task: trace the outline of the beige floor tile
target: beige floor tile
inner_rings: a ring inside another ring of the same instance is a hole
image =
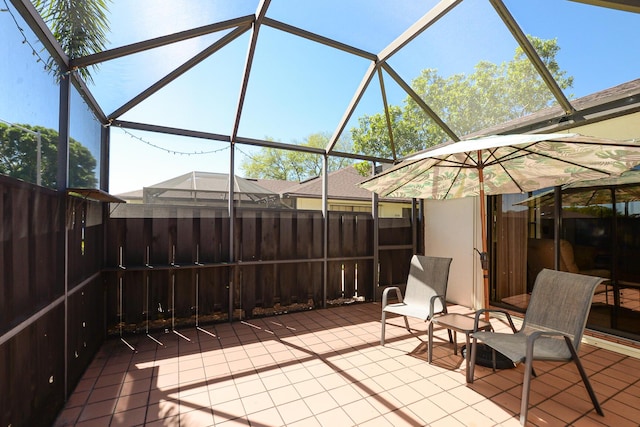
[[[271,408],[250,414],[247,415],[247,418],[252,425],[265,426],[276,426],[285,425],[279,413],[276,408]]]
[[[333,398],[329,392],[325,392],[316,394],[307,397],[302,400],[311,411],[314,414],[320,414],[339,407],[338,402]]]
[[[214,421],[217,424],[237,419],[242,419],[246,417],[246,413],[243,405],[241,399],[234,399],[219,403],[213,403],[212,406]]]
[[[139,407],[114,414],[111,420],[110,426],[117,427],[123,426],[121,427],[141,425],[145,422],[146,411],[146,407]]]
[[[379,411],[369,402],[365,399],[361,399],[354,402],[341,406],[344,410],[349,416],[356,424],[360,424],[371,420],[381,415],[380,411]]]
[[[243,404],[246,414],[250,415],[254,413],[263,411],[267,409],[275,407],[275,406],[268,393],[266,392],[260,392],[262,393],[253,394],[248,396],[244,396],[240,398]]]
[[[335,409],[316,415],[316,418],[319,422],[321,426],[326,427],[350,427],[354,426],[354,422],[345,411],[341,408],[335,408]]]
[[[277,409],[285,425],[305,419],[311,417],[313,413],[306,404],[304,400],[295,400],[288,403],[283,404],[278,406]]]

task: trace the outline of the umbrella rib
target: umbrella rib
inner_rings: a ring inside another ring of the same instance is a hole
[[[608,176],[612,176],[612,173],[593,167],[571,161],[567,159],[563,159],[549,155],[543,152],[530,150],[529,147],[536,145],[536,142],[526,147],[517,147],[509,146],[515,149],[515,151],[508,153],[501,157],[491,156],[496,160],[491,162],[486,163],[486,165],[502,164],[506,160],[514,160],[532,154],[541,156],[549,159],[592,171],[604,174]],[[585,145],[595,145],[591,143],[585,143]],[[522,154],[515,154],[519,152]]]
[[[406,182],[402,181],[410,174],[408,172],[403,175],[401,179],[398,180],[398,184],[390,190],[384,191],[383,197],[393,193],[403,186]],[[375,175],[371,178],[364,182],[377,179],[394,171],[391,169],[378,175]],[[416,160],[405,166],[408,167],[420,161],[421,160]],[[425,172],[421,172],[418,176],[422,175]]]
[[[512,152],[500,158],[494,155],[498,148],[494,148],[492,149],[483,150],[489,153],[487,159],[494,159],[495,162],[510,179],[514,183],[521,193],[524,193],[524,190],[504,166],[502,160],[512,154]],[[495,163],[492,161],[485,162],[483,159],[482,162],[483,167],[488,165],[491,166]]]
[[[500,167],[503,171],[511,180],[517,187],[521,193],[524,193],[525,191],[504,166],[503,163],[499,163],[499,164]]]
[[[451,184],[447,189],[443,198],[443,200],[447,198],[452,188],[454,187],[457,180],[461,173],[464,168],[470,168],[473,166],[467,166],[469,159],[473,160],[469,151],[466,154],[465,160],[461,162],[452,161],[448,160],[448,155],[446,159],[442,159],[438,164],[445,160],[446,160],[457,166],[457,172],[454,178],[452,179]],[[472,167],[477,169],[478,165],[476,161],[476,165]],[[440,166],[443,167],[449,167],[447,166]]]

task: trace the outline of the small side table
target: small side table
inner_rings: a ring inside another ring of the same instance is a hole
[[[454,331],[454,354],[457,354],[457,337],[456,332],[465,333],[467,358],[465,356],[466,364],[466,372],[467,382],[469,382],[469,368],[470,346],[470,333],[474,332],[474,318],[457,313],[449,313],[439,316],[433,317],[429,323],[428,332],[428,362],[432,363],[433,335],[433,330],[434,324],[442,326],[444,328]],[[480,319],[478,325],[478,330],[491,330],[493,326],[488,322]]]

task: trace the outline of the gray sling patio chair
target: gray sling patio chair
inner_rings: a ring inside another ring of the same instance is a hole
[[[602,282],[603,278],[559,271],[544,269],[537,276],[521,328],[516,333],[500,333],[479,331],[472,333],[472,339],[468,381],[473,382],[477,350],[479,340],[495,351],[499,352],[515,363],[525,362],[520,414],[520,424],[526,425],[531,377],[536,375],[533,369],[533,361],[537,360],[566,362],[571,361],[575,363],[596,411],[599,415],[604,415],[577,353],[581,342],[595,289]],[[511,317],[506,311],[482,309],[476,312],[476,322],[484,312],[503,312],[512,327],[515,331]]]
[[[385,329],[387,312],[403,316],[407,330],[411,332],[407,317],[418,318],[428,322],[434,314],[447,313],[446,302],[446,295],[451,258],[445,258],[417,255],[413,255],[408,276],[404,298],[399,287],[393,286],[385,289],[382,296],[381,345],[385,345]],[[390,292],[395,292],[397,302],[388,304]],[[451,331],[449,331],[449,338],[452,343]]]

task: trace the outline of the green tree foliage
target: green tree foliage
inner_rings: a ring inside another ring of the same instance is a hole
[[[72,59],[103,51],[108,41],[106,35],[109,29],[109,22],[107,17],[108,7],[108,0],[32,0],[36,8],[53,33],[54,37],[58,40],[66,54]],[[79,70],[82,77],[87,81],[92,82],[90,69],[84,68]],[[51,69],[55,69],[55,63],[52,58],[49,64]]]
[[[318,176],[322,173],[322,156],[314,154],[268,147],[263,147],[259,152],[244,160],[241,166],[244,176],[251,178],[301,181],[311,177]],[[317,148],[324,148],[328,145],[331,135],[327,133],[317,133],[307,136],[307,140],[298,145]],[[332,171],[340,169],[353,163],[350,159],[334,157],[329,157],[328,170]],[[336,151],[349,151],[349,143],[341,139],[336,145]]]
[[[498,65],[485,61],[478,62],[471,74],[456,74],[447,78],[440,76],[436,69],[425,69],[412,82],[412,88],[429,106],[457,135],[462,136],[514,119],[528,115],[553,104],[554,98],[522,49],[518,47],[512,60]],[[431,120],[409,95],[402,106],[389,106],[396,156],[399,158],[449,140],[448,135]],[[359,126],[350,130],[355,152],[392,159],[385,114],[359,117]],[[573,79],[561,70],[555,58],[560,48],[555,39],[546,41],[530,36],[530,41],[562,90],[572,87]],[[371,165],[365,163],[357,165],[358,169],[366,174]]]
[[[6,175],[32,183],[37,182],[37,136],[33,133],[24,131],[17,127],[0,123],[0,174]],[[76,187],[96,188],[97,184],[95,173],[97,162],[89,150],[77,141],[70,138],[69,153],[70,168],[69,173],[69,182]],[[43,187],[56,188],[57,180],[57,144],[59,136],[55,130],[38,126],[31,126],[24,124],[21,127],[40,133],[41,137],[41,183]]]

